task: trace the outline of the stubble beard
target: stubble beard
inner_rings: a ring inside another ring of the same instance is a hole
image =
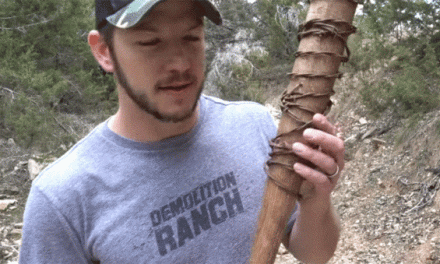
[[[126,76],[122,70],[114,54],[112,54],[114,65],[114,74],[115,74],[119,84],[134,103],[141,109],[145,112],[153,116],[157,119],[162,122],[173,123],[178,123],[187,120],[193,116],[196,110],[202,91],[203,92],[204,80],[198,88],[197,95],[191,108],[186,112],[181,113],[177,114],[168,114],[162,113],[156,108],[153,105],[150,98],[144,93],[136,93],[132,86],[130,85]],[[188,73],[181,74],[181,76],[177,72],[174,76],[170,77],[168,82],[172,82],[174,80],[196,80],[196,78]],[[153,88],[156,90],[158,89],[157,85]]]

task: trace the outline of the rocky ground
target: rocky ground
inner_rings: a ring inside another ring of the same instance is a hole
[[[349,95],[355,93],[343,87],[351,87],[342,81],[336,94],[336,103],[331,113],[344,129],[346,148],[346,167],[333,195],[334,202],[342,219],[342,234],[335,256],[331,259],[330,264],[361,263],[431,264],[440,263],[440,197],[437,193],[440,187],[440,110],[434,111],[419,119],[402,119],[389,112],[384,112],[379,119],[370,119],[356,97]],[[299,263],[281,248],[276,264]]]
[[[371,121],[353,113],[345,123],[347,148],[346,167],[333,196],[335,204],[342,220],[342,236],[336,254],[329,263],[337,264],[346,263],[398,263],[417,264],[440,263],[440,220],[438,216],[440,211],[440,196],[436,194],[440,186],[439,148],[440,142],[440,111],[428,114],[418,125],[406,127],[403,123],[393,124],[393,120]],[[278,257],[278,263],[298,263],[290,256],[286,254]],[[397,137],[402,137],[402,143],[398,146],[393,145]]]
[[[388,263],[427,264],[440,263],[440,196],[436,194],[440,187],[440,111],[435,111],[426,115],[420,120],[408,120],[396,118],[392,113],[385,113],[378,119],[371,119],[357,102],[357,98],[347,97],[348,90],[340,90],[331,114],[344,127],[346,146],[346,167],[334,194],[334,201],[342,221],[342,236],[336,254],[329,263],[333,264],[348,263]],[[50,162],[51,153],[33,155],[20,148],[11,140],[2,140],[0,144],[0,264],[17,263],[21,236],[22,216],[26,199],[31,183],[31,172],[44,165],[43,161]],[[282,247],[275,263],[298,263]]]
[[[21,237],[22,217],[27,196],[31,183],[28,175],[27,164],[30,156],[22,150],[11,140],[0,142],[0,155],[1,159],[0,166],[0,248],[0,264],[10,263],[17,259]]]

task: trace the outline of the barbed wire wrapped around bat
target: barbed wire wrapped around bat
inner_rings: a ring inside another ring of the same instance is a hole
[[[347,0],[349,1],[356,4],[363,4],[364,2],[364,0]],[[309,3],[313,0],[311,0],[307,1],[308,4],[311,4]]]
[[[283,138],[292,134],[297,133],[311,126],[311,120],[304,120],[294,113],[302,112],[306,112],[308,116],[312,116],[316,113],[315,110],[304,105],[304,99],[309,98],[328,98],[328,103],[324,107],[324,114],[328,113],[332,105],[330,98],[334,93],[333,87],[329,87],[326,92],[309,92],[314,90],[305,88],[304,83],[300,81],[293,89],[285,90],[281,98],[281,109],[283,113],[292,119],[298,126],[290,131],[278,134],[278,136],[271,141],[272,153],[270,154],[271,158],[266,162],[266,171],[269,179],[282,189],[298,197],[302,197],[299,193],[280,181],[269,172],[269,166],[274,165],[280,166],[289,171],[293,171],[293,164],[298,160],[295,158],[289,162],[281,161],[277,159],[278,156],[289,155],[294,155],[289,145],[283,141]],[[333,19],[328,19],[322,20],[318,19],[314,19],[308,21],[300,26],[298,37],[299,41],[307,37],[316,36],[322,38],[331,37],[339,40],[343,47],[343,54],[339,54],[325,51],[299,51],[295,53],[296,58],[311,56],[324,56],[337,58],[343,63],[348,62],[350,55],[350,51],[347,44],[347,40],[348,36],[356,32],[356,27],[347,22]],[[313,79],[317,78],[334,79],[341,78],[343,73],[307,73],[293,72],[289,74],[289,78],[300,80],[297,78]],[[356,3],[356,0],[350,0]]]

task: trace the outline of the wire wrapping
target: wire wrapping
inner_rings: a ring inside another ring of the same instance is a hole
[[[278,134],[270,143],[272,150],[270,157],[265,166],[268,178],[279,187],[289,193],[301,199],[300,194],[290,186],[287,186],[269,172],[269,166],[280,166],[289,171],[294,171],[293,164],[300,159],[293,151],[291,146],[281,138],[299,132],[311,126],[311,120],[304,120],[294,113],[299,111],[306,112],[313,116],[316,112],[299,101],[308,98],[327,98],[328,102],[325,107],[324,114],[328,113],[332,105],[330,98],[334,93],[333,87],[330,87],[329,92],[320,93],[308,92],[304,92],[304,82],[299,82],[290,92],[286,89],[283,93],[281,99],[281,109],[283,113],[293,120],[297,124],[297,127],[287,132]],[[314,51],[299,51],[295,54],[296,58],[311,56],[320,57],[325,56],[339,59],[343,63],[348,62],[350,55],[350,51],[347,45],[347,40],[348,36],[356,32],[356,27],[347,22],[331,19],[321,20],[317,19],[313,19],[301,25],[299,29],[298,39],[300,40],[312,36],[317,36],[321,38],[325,38],[330,37],[338,39],[342,44],[344,52],[340,54],[330,52]],[[315,73],[305,73],[293,72],[288,74],[291,80],[301,78],[312,79],[319,78],[334,79],[341,78],[342,74],[338,72],[333,74]],[[286,155],[295,156],[294,160],[289,163],[278,161],[276,157]],[[349,0],[357,4],[358,0]]]
[[[364,2],[364,0],[348,0],[348,1],[353,3],[356,4],[363,4]],[[309,2],[313,2],[313,0],[309,0],[308,2],[311,3]]]

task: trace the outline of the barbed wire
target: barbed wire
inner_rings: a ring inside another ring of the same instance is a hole
[[[363,4],[364,2],[364,0],[344,0],[346,1],[353,2],[351,3],[358,4]],[[314,1],[316,0],[308,0],[307,2],[309,3]]]
[[[295,155],[290,147],[283,139],[287,136],[297,133],[311,126],[311,120],[306,120],[295,113],[305,113],[301,116],[312,116],[316,113],[315,109],[311,109],[304,104],[305,99],[314,99],[318,98],[323,99],[328,102],[327,105],[321,106],[325,115],[329,111],[332,105],[330,98],[334,93],[333,87],[328,87],[328,92],[303,92],[308,90],[313,91],[313,89],[304,89],[304,82],[298,80],[303,79],[334,79],[341,78],[342,74],[338,72],[334,73],[321,73],[293,72],[288,75],[293,80],[297,80],[300,82],[289,91],[286,89],[281,98],[281,111],[290,118],[297,126],[289,131],[283,133],[279,133],[270,143],[272,150],[270,157],[266,164],[266,172],[270,180],[285,191],[301,199],[303,198],[299,192],[292,187],[285,184],[270,173],[269,167],[273,165],[280,166],[289,171],[293,171],[293,166],[300,158]],[[298,51],[295,55],[297,59],[311,56],[320,57],[324,56],[336,58],[341,62],[347,62],[350,56],[350,52],[347,43],[348,36],[356,32],[356,27],[345,21],[330,19],[314,19],[300,25],[298,36],[299,41],[309,37],[316,36],[320,38],[330,38],[337,39],[341,44],[345,54],[338,54],[333,52],[319,51]],[[284,161],[280,161],[279,157],[287,155],[290,157],[289,163]]]

